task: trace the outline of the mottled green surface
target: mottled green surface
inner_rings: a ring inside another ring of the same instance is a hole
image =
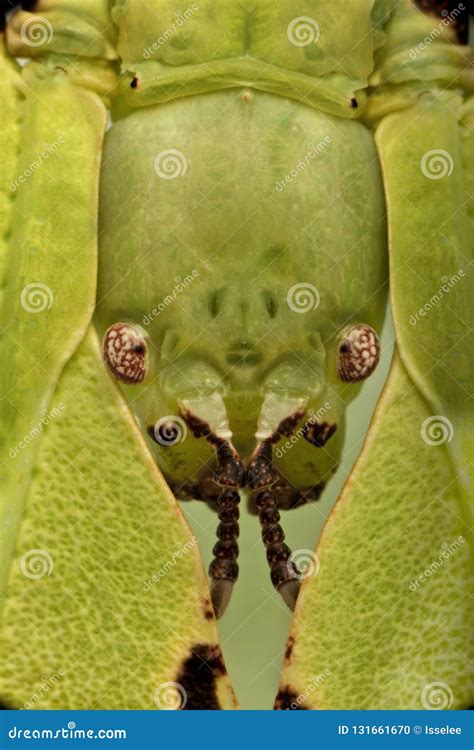
[[[0,344],[1,360],[9,365],[0,370],[0,439],[1,481],[0,514],[2,525],[0,583],[2,588],[15,537],[39,442],[28,438],[32,430],[40,431],[57,380],[63,367],[83,336],[93,311],[96,281],[98,176],[102,137],[105,125],[105,108],[96,95],[71,83],[61,70],[51,74],[38,67],[26,77],[21,112],[21,144],[15,174],[18,187],[11,196],[13,208],[10,218],[8,251],[5,258],[5,284],[1,317],[3,329]]]
[[[442,707],[465,708],[472,704],[472,509],[472,410],[468,401],[473,382],[469,324],[472,312],[469,289],[469,262],[472,257],[468,183],[465,176],[466,133],[457,125],[463,111],[460,97],[425,95],[414,108],[386,117],[375,134],[383,169],[388,210],[392,306],[399,350],[360,457],[327,523],[317,548],[321,572],[304,583],[290,636],[295,648],[285,665],[281,684],[311,708],[431,708],[439,698]]]
[[[422,700],[424,687],[442,682],[441,694],[446,696],[446,707],[467,708],[471,703],[473,645],[469,629],[472,616],[467,593],[473,581],[469,537],[445,444],[433,447],[422,440],[419,426],[431,413],[397,357],[362,452],[326,526],[317,549],[321,571],[304,582],[290,635],[296,640],[290,660],[284,664],[281,688],[289,686],[305,707],[325,709],[382,709],[427,708],[436,689],[428,688]],[[419,578],[435,563],[423,580]]]
[[[264,368],[236,376],[226,370],[228,336],[251,332],[261,345],[261,362],[273,361],[288,347],[303,365],[291,388],[324,380],[335,399],[330,412],[337,415],[358,389],[335,380],[335,333],[348,321],[380,322],[386,278],[384,196],[372,135],[355,118],[380,125],[376,138],[383,165],[391,235],[394,319],[400,352],[363,451],[320,542],[321,573],[306,582],[293,627],[296,640],[281,683],[310,707],[427,707],[434,684],[452,708],[469,705],[467,660],[471,653],[467,640],[469,485],[466,460],[472,456],[472,439],[465,430],[468,405],[466,277],[413,325],[410,319],[466,261],[473,203],[463,174],[474,152],[467,137],[473,106],[461,100],[463,88],[473,87],[468,53],[446,26],[421,49],[418,45],[440,25],[438,17],[421,15],[407,0],[344,3],[355,23],[340,24],[340,7],[330,1],[237,3],[203,2],[182,26],[175,23],[179,7],[164,0],[113,3],[115,26],[110,24],[108,0],[41,0],[36,8],[53,32],[42,44],[26,43],[24,25],[36,17],[20,11],[11,23],[8,39],[11,53],[40,59],[24,73],[26,103],[18,175],[28,170],[42,146],[65,134],[65,142],[18,191],[12,224],[11,200],[1,206],[2,229],[12,236],[3,318],[2,436],[2,575],[10,575],[3,634],[5,700],[36,705],[39,686],[63,670],[41,705],[152,707],[156,681],[171,681],[195,638],[214,643],[215,627],[202,619],[206,588],[194,547],[151,592],[134,593],[155,559],[174,560],[172,542],[185,545],[190,538],[118,392],[98,362],[97,344],[88,339],[67,366],[55,396],[66,403],[43,432],[42,422],[61,371],[82,338],[92,312],[95,278],[97,182],[105,106],[115,92],[117,47],[125,73],[113,113],[123,118],[133,108],[178,99],[160,108],[149,107],[114,126],[104,162],[102,246],[107,249],[99,281],[99,325],[149,314],[193,267],[200,272],[189,290],[172,302],[163,338],[162,315],[148,330],[169,362],[188,352],[188,363],[209,360],[246,399],[228,400],[241,448],[249,446],[259,404],[254,382],[263,383]],[[254,518],[244,517],[242,577],[220,634],[244,707],[267,707],[280,663],[287,615],[270,586]],[[339,472],[320,505],[309,506],[283,519],[292,548],[311,547],[341,479]],[[296,446],[283,461],[284,472],[303,477],[327,470],[334,458],[325,450],[316,470],[312,448]],[[289,316],[285,295],[292,283],[312,282],[321,294],[320,306],[309,314]],[[55,567],[49,576],[34,580],[20,573],[23,551],[42,545],[48,550]],[[207,563],[216,521],[207,507],[187,506]],[[419,168],[428,150],[443,149],[454,163],[451,175],[430,182]],[[30,282],[46,284],[55,299],[39,316],[21,307],[21,293]],[[176,180],[159,180],[154,159],[171,147],[185,158],[186,174]],[[211,451],[190,455],[188,437],[163,464],[187,476]],[[367,415],[359,398],[348,433],[343,474],[358,448]],[[308,15],[318,42],[298,47],[287,36],[293,19]],[[15,142],[20,130],[15,89],[1,90],[12,125],[1,137]],[[138,404],[131,394],[131,407],[151,418],[175,411],[175,399]],[[332,142],[300,169],[310,146],[328,135]],[[20,513],[31,476],[34,483],[18,539]],[[424,420],[442,416],[441,432],[429,432]],[[0,173],[8,181],[15,158],[10,151]],[[176,393],[189,378],[186,367],[172,382]],[[275,185],[295,168],[299,174],[280,191]],[[422,438],[442,436],[446,428],[449,441],[434,446]],[[232,706],[227,684],[220,684],[223,703]],[[153,384],[158,385],[159,365],[153,351]],[[333,452],[344,435],[341,419]],[[395,5],[391,23],[381,31]]]
[[[150,709],[167,707],[165,682],[178,681],[183,661],[193,645],[218,645],[215,621],[204,616],[210,611],[209,594],[196,543],[184,521],[110,375],[101,366],[100,342],[91,330],[66,368],[50,406],[55,415],[46,429],[35,465],[35,475],[12,563],[3,613],[3,627],[0,642],[0,694],[4,702],[13,707],[55,708]],[[226,678],[218,678],[218,690],[223,708],[234,708],[233,698]],[[179,706],[179,692],[174,697]]]

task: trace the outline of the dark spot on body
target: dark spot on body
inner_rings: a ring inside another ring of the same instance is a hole
[[[135,76],[132,80],[130,86],[133,89],[138,88],[139,82],[139,81],[138,77]]]
[[[203,607],[204,615],[205,619],[210,620],[214,619],[214,613],[212,605],[210,600],[206,598],[207,599],[203,599],[202,605]]]
[[[0,700],[0,710],[18,710],[17,708],[9,704],[5,701],[4,700]]]
[[[466,3],[462,9],[458,0],[414,0],[415,5],[423,12],[428,15],[432,15],[446,22],[449,22],[449,26],[455,31],[458,41],[462,44],[467,44],[469,40],[469,14],[468,3]]]
[[[209,423],[201,419],[190,412],[182,409],[180,413],[194,437],[198,438],[203,437],[208,437],[211,433],[211,429]]]
[[[290,636],[288,640],[286,649],[285,654],[285,660],[288,661],[290,660],[293,651],[294,645],[294,637]]]
[[[319,448],[323,447],[337,430],[337,425],[335,424],[313,422],[310,420],[303,426],[303,437],[314,446]]]
[[[220,647],[203,644],[198,644],[191,649],[191,655],[186,658],[175,681],[185,690],[186,699],[183,703],[181,710],[221,710],[217,694],[217,679],[226,675],[226,671]]]
[[[350,104],[353,109],[358,108],[358,103],[356,98],[352,98]]]
[[[291,436],[294,432],[298,424],[304,415],[305,412],[303,408],[290,415],[282,420],[278,426],[277,431],[278,436],[283,436],[287,437]]]
[[[279,691],[275,701],[274,710],[309,710],[301,703],[301,697],[295,692],[291,690],[289,686]]]
[[[287,505],[288,509],[294,509],[305,505],[309,502],[313,502],[318,501],[325,487],[326,481],[322,481],[315,486],[298,490],[292,494]]]

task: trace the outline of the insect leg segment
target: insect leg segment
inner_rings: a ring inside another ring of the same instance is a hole
[[[292,551],[285,542],[285,534],[279,522],[280,518],[277,496],[273,488],[278,478],[273,462],[273,445],[277,443],[282,436],[290,436],[304,415],[307,399],[293,397],[269,391],[265,397],[258,423],[256,448],[249,461],[247,469],[247,485],[255,495],[255,504],[257,508],[263,541],[265,545],[267,558],[270,568],[270,576],[273,584],[291,610],[294,609],[299,590],[298,572],[291,560]]]
[[[250,459],[247,472],[249,489],[255,493],[255,504],[257,508],[262,535],[262,539],[265,545],[267,558],[270,568],[271,581],[290,609],[294,609],[299,590],[299,583],[296,570],[291,561],[291,551],[284,541],[285,535],[279,523],[280,519],[277,497],[272,485],[276,482],[276,474],[273,465],[273,444],[280,438],[276,437],[259,443]]]
[[[181,415],[196,438],[204,437],[214,449],[217,461],[217,470],[214,480],[220,489],[217,499],[217,506],[219,523],[216,531],[217,541],[213,549],[214,557],[209,567],[209,574],[211,578],[211,596],[216,616],[221,617],[227,608],[239,570],[238,566],[239,506],[240,500],[239,489],[243,486],[245,474],[240,457],[231,441],[232,434],[229,427],[224,401],[220,392],[190,400],[180,400]]]

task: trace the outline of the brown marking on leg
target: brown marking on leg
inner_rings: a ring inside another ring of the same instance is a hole
[[[247,473],[247,480],[249,488],[255,493],[255,502],[258,512],[262,538],[266,548],[267,561],[270,567],[270,575],[272,583],[282,596],[289,607],[293,610],[299,588],[298,572],[290,560],[291,550],[284,542],[285,536],[282,528],[279,523],[280,519],[276,495],[272,487],[276,480],[276,475],[272,463],[272,443],[276,441],[272,439],[258,444],[249,462]]]
[[[198,644],[191,649],[191,655],[185,660],[175,682],[183,689],[184,693],[181,710],[221,710],[217,694],[217,679],[225,675],[226,671],[220,647],[203,644]]]
[[[323,447],[337,430],[337,425],[324,422],[320,423],[313,421],[310,419],[305,424],[302,429],[302,433],[304,438],[313,445],[320,448]]]
[[[231,596],[233,585],[237,579],[239,570],[237,561],[239,550],[238,546],[239,526],[238,522],[240,497],[238,490],[244,485],[245,473],[238,453],[230,442],[212,432],[208,423],[186,410],[180,411],[194,437],[203,437],[214,449],[217,461],[217,471],[213,481],[219,493],[216,499],[219,523],[216,532],[218,539],[213,549],[214,557],[209,567],[209,574],[211,578],[211,596],[216,617],[222,616]]]
[[[267,440],[263,441],[258,444],[249,460],[247,471],[247,484],[251,490],[256,491],[274,484],[276,480],[275,472],[272,465],[272,444],[275,440],[275,436]]]
[[[274,704],[274,710],[309,710],[301,703],[301,698],[295,691],[291,690],[289,686],[279,691]]]

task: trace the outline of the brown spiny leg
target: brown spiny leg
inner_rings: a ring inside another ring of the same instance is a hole
[[[214,481],[220,490],[217,500],[217,509],[219,522],[216,533],[218,539],[213,549],[214,557],[209,567],[209,574],[211,578],[211,597],[217,618],[222,616],[229,602],[234,584],[237,579],[239,570],[238,566],[239,506],[240,498],[238,490],[243,486],[244,472],[240,458],[230,440],[219,436],[210,430],[210,426],[204,421],[187,411],[182,410],[182,414],[191,431],[195,437],[204,437],[214,449],[218,466]]]
[[[279,440],[281,434],[276,435],[259,442],[249,461],[247,472],[247,482],[250,489],[255,495],[255,502],[258,512],[263,541],[265,545],[267,558],[270,568],[271,581],[290,609],[294,609],[299,590],[298,572],[291,560],[291,549],[284,543],[285,535],[279,522],[280,516],[277,505],[277,497],[273,487],[277,479],[273,463],[273,444]]]

